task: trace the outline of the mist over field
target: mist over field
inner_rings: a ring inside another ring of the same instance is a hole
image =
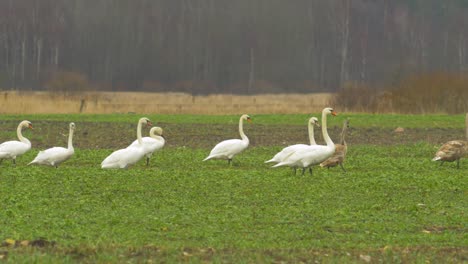
[[[295,93],[335,92],[351,86],[368,87],[371,92],[405,84],[410,77],[437,73],[445,73],[461,76],[465,74],[468,64],[468,1],[412,0],[403,1],[365,0],[296,0],[292,1],[272,0],[205,0],[193,1],[175,0],[135,1],[117,0],[75,1],[67,0],[24,0],[20,1],[0,1],[0,89],[66,91],[96,90],[115,91],[185,92],[192,94],[224,94]]]

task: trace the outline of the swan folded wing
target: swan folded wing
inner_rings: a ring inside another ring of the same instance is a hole
[[[332,155],[335,149],[326,147],[328,146],[316,145],[301,148],[293,152],[282,161],[274,166],[272,167],[287,166],[296,166],[307,167],[311,165],[317,164],[324,161]]]
[[[113,152],[102,161],[101,166],[117,166],[122,159],[122,158],[125,154],[126,149],[120,149],[118,150]]]
[[[142,139],[143,146],[146,155],[150,155],[154,152],[164,147],[165,142],[160,140],[155,139],[150,137],[145,137],[143,138]],[[132,142],[132,144],[128,147],[138,147],[139,143],[138,144],[138,140],[136,140]]]
[[[40,151],[36,157],[31,163],[47,164],[52,165],[57,165],[66,160],[70,158],[74,153],[74,151],[66,148],[60,147],[55,147],[44,150],[45,151]]]
[[[228,159],[244,150],[249,145],[244,143],[244,141],[237,139],[229,139],[231,140],[226,140],[219,143],[214,147],[210,153],[209,157],[212,158]]]
[[[144,149],[141,147],[129,146],[129,147],[115,151],[105,158],[101,164],[101,168],[125,168],[136,163],[141,159],[142,159],[145,154]]]
[[[433,161],[439,160],[446,161],[454,161],[458,159],[464,155],[466,155],[465,148],[467,148],[468,144],[467,142],[455,140],[454,141],[450,141],[441,146],[433,159]]]
[[[136,146],[138,147],[128,147],[126,148],[124,153],[125,153],[124,161],[127,165],[127,166],[135,164],[144,157],[146,153],[144,148],[140,147]]]
[[[15,156],[23,154],[28,151],[31,147],[31,146],[23,142],[17,141],[8,141],[1,144],[0,145],[0,153],[4,153],[5,159],[7,155],[12,157]]]
[[[311,145],[301,144],[296,144],[284,148],[279,152],[271,159],[267,161],[264,162],[266,163],[275,162],[277,163],[282,161],[292,153],[300,149],[305,147],[309,147]]]

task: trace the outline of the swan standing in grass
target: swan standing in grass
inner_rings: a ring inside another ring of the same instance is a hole
[[[20,141],[8,141],[0,144],[0,163],[5,159],[12,159],[14,165],[16,165],[16,157],[21,155],[25,153],[31,149],[31,142],[27,138],[23,137],[22,133],[22,129],[25,128],[33,129],[31,121],[24,120],[18,125],[17,130],[17,136]]]
[[[101,168],[127,168],[132,165],[136,163],[146,155],[141,134],[142,125],[150,126],[152,125],[151,121],[147,118],[140,118],[138,123],[137,130],[137,138],[138,144],[134,146],[130,146],[126,148],[115,151],[105,158],[101,164]]]
[[[302,168],[302,176],[306,168],[309,168],[310,173],[312,174],[312,170],[311,166],[318,164],[324,161],[334,154],[335,146],[328,134],[327,127],[327,115],[331,114],[335,117],[336,113],[332,108],[325,108],[322,112],[322,131],[323,137],[327,145],[316,145],[304,147],[297,150],[293,152],[281,162],[271,167],[276,167],[287,166],[295,168]]]
[[[311,145],[317,145],[314,138],[314,125],[318,127],[320,127],[318,120],[316,117],[312,117],[309,119],[308,126],[308,131],[309,135],[310,145],[302,144],[297,144],[289,146],[284,148],[279,152],[271,159],[267,161],[264,162],[266,163],[278,163],[282,161],[293,152],[301,148],[310,146]]]
[[[245,120],[251,123],[251,119],[249,115],[244,114],[240,117],[239,124],[239,132],[242,139],[232,139],[223,141],[217,144],[211,151],[208,157],[203,160],[204,161],[211,159],[227,159],[229,164],[230,164],[234,156],[247,148],[249,144],[249,140],[244,133],[243,128],[243,121]]]
[[[58,169],[58,165],[67,160],[74,154],[74,149],[72,144],[74,129],[75,131],[75,124],[70,122],[69,127],[68,148],[60,147],[55,147],[47,149],[43,151],[40,151],[34,160],[27,165],[34,164],[54,166]]]
[[[340,165],[340,166],[345,173],[346,171],[343,165],[343,164],[347,151],[347,145],[345,140],[345,136],[348,128],[349,128],[349,119],[346,119],[343,123],[343,127],[341,135],[341,139],[340,144],[335,144],[335,151],[333,155],[325,161],[321,163],[320,164],[321,167],[325,167],[329,169],[330,167],[334,167],[338,165]]]
[[[467,112],[465,122],[466,136],[466,140],[456,140],[450,141],[444,144],[439,148],[434,157],[431,161],[441,161],[441,165],[446,161],[450,162],[457,161],[457,168],[459,168],[459,163],[461,158],[468,155],[468,114]]]
[[[149,165],[149,161],[153,153],[163,148],[165,144],[165,140],[163,136],[163,132],[162,128],[158,127],[152,127],[149,133],[151,137],[143,137],[142,140],[143,146],[145,150],[146,162],[147,167]],[[129,146],[136,146],[139,144],[137,139]]]

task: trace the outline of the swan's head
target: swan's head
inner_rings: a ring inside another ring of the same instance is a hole
[[[251,117],[249,115],[245,114],[241,116],[242,121],[243,120],[247,120],[245,121],[251,122]]]
[[[75,130],[75,122],[74,124],[73,122],[69,124],[69,128],[72,130]]]
[[[153,127],[152,129],[151,127],[150,134],[152,136],[163,136],[163,129],[160,127]]]
[[[20,127],[25,128],[33,129],[32,123],[29,121],[25,120],[20,123]]]
[[[336,116],[337,114],[334,110],[334,109],[329,107],[324,109],[323,110],[322,112],[326,114],[332,114],[330,115]]]
[[[140,117],[139,123],[140,123],[147,126],[152,126],[152,122],[147,118],[145,117],[141,118]]]
[[[320,127],[319,121],[318,118],[314,117],[312,117],[309,119],[309,123],[312,125],[316,125],[314,126]]]

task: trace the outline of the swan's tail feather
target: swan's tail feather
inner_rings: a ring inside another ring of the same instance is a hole
[[[206,157],[203,161],[204,161],[208,160],[212,158],[212,156],[210,156]]]
[[[272,166],[272,168],[278,167],[290,165],[289,164],[288,162],[281,162],[279,163],[278,163]]]
[[[265,163],[266,163],[279,162],[274,159],[271,159],[264,162]]]
[[[433,158],[432,161],[436,161],[441,160],[441,157],[437,156]]]

